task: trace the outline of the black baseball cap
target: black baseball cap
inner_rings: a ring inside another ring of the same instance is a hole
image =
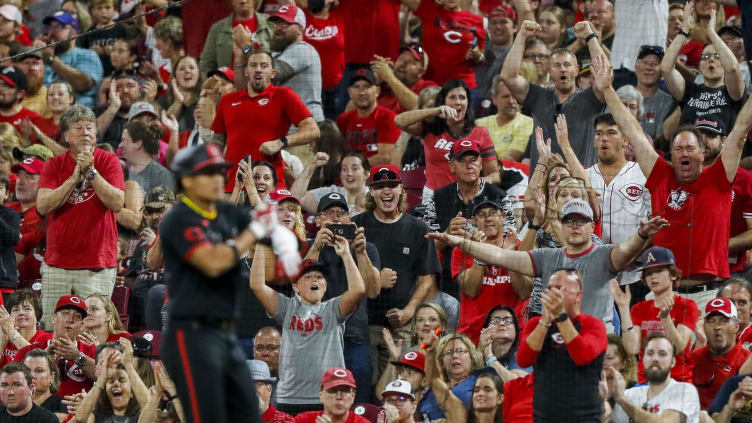
[[[20,90],[26,90],[28,87],[28,81],[25,75],[22,71],[15,67],[11,66],[6,66],[1,68],[0,69],[0,79],[5,83],[11,86]]]
[[[663,59],[665,52],[664,48],[662,46],[652,45],[642,45],[638,52],[638,59],[641,59],[647,56],[652,54],[657,56],[661,60]]]
[[[722,136],[726,135],[726,126],[723,120],[715,118],[711,116],[710,117],[697,119],[694,125],[696,130],[708,132],[713,134]]]
[[[213,170],[222,170],[231,167],[231,163],[225,161],[219,149],[215,145],[202,144],[182,149],[177,153],[171,166],[171,170],[175,173],[181,176],[192,175]]]
[[[322,262],[308,259],[304,261],[302,265],[302,269],[299,275],[298,274],[298,279],[302,278],[305,274],[314,271],[318,271],[322,273],[326,279],[327,275],[327,266]]]
[[[743,34],[741,30],[737,27],[735,26],[728,25],[721,27],[717,32],[718,35],[721,36],[726,33],[728,33],[735,36],[739,38],[743,38]]]
[[[643,271],[650,268],[675,265],[675,259],[672,251],[664,247],[654,246],[645,251],[640,257],[637,262],[640,267],[635,270],[639,271]]]
[[[348,87],[353,85],[360,80],[364,80],[368,82],[372,85],[376,85],[376,79],[373,73],[370,68],[362,68],[357,70],[351,78]]]
[[[333,206],[337,205],[341,207],[345,210],[349,210],[349,206],[344,195],[337,192],[332,192],[322,197],[319,201],[317,208],[317,214],[322,212]]]
[[[489,205],[494,207],[499,210],[504,209],[500,199],[493,197],[486,197],[482,198],[473,208],[472,213],[473,217],[481,208]]]

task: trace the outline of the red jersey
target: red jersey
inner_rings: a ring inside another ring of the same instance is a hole
[[[66,373],[60,375],[61,381],[59,388],[55,395],[62,397],[79,393],[83,390],[88,392],[92,386],[92,382],[86,374],[84,369],[79,367],[75,362],[69,361],[62,358],[58,358],[58,367],[65,365]],[[43,346],[38,346],[30,345],[19,350],[14,361],[23,362],[27,353],[35,348],[47,348],[50,344],[53,338],[51,336]],[[81,342],[75,342],[78,350],[94,360],[95,357],[96,346],[85,344]]]
[[[249,96],[247,89],[230,93],[221,97],[211,129],[217,134],[226,135],[226,160],[232,163],[227,180],[226,191],[231,192],[234,187],[237,163],[250,154],[254,161],[262,160],[269,161],[275,168],[280,186],[284,186],[284,164],[280,152],[268,157],[258,151],[264,142],[275,140],[286,135],[292,125],[298,125],[303,119],[313,116],[297,94],[290,87],[277,87],[270,84],[264,91],[253,97]]]
[[[731,183],[728,182],[721,157],[714,164],[704,170],[695,181],[681,184],[676,180],[673,167],[659,156],[645,184],[651,193],[652,212],[654,216],[660,216],[670,221],[670,226],[658,232],[654,237],[653,245],[667,248],[673,251],[677,265],[685,276],[701,274],[709,274],[724,278],[729,278],[729,265],[728,261],[731,206]]]
[[[485,32],[482,17],[471,13],[465,10],[451,11],[432,0],[421,0],[420,5],[414,14],[422,20],[423,47],[430,59],[426,77],[441,85],[452,79],[463,79],[471,90],[477,87],[473,63],[465,58],[467,51],[477,46],[481,51],[485,51]]]
[[[124,338],[128,339],[132,336],[129,332],[125,331],[119,333],[110,335],[107,339],[106,342],[119,342],[119,338]]]
[[[290,415],[280,411],[276,410],[272,404],[269,404],[267,409],[262,416],[262,423],[294,423],[295,419]]]
[[[704,44],[698,41],[694,40],[690,40],[681,48],[679,55],[679,59],[684,61],[686,66],[696,68],[699,66],[700,61]]]
[[[485,127],[475,126],[468,136],[454,139],[448,131],[443,133],[439,136],[429,133],[424,137],[424,149],[426,164],[426,187],[435,190],[456,181],[455,176],[450,172],[449,165],[449,154],[454,143],[465,139],[469,139],[479,143],[482,161],[484,162],[497,160],[495,149],[488,130]]]
[[[8,123],[12,125],[16,130],[20,132],[20,124],[23,119],[28,118],[34,123],[37,124],[41,118],[41,116],[35,112],[23,106],[20,111],[13,115],[8,116],[0,115],[0,123]]]
[[[514,379],[507,381],[504,385],[503,420],[506,423],[533,423],[533,417],[534,375],[531,373],[523,377]]]
[[[736,338],[737,342],[741,344],[744,349],[750,350],[752,346],[752,323],[748,324],[746,328],[740,329],[738,333]]]
[[[304,31],[304,40],[313,46],[319,54],[321,61],[321,68],[322,88],[327,89],[334,88],[341,80],[345,67],[345,25],[341,7],[330,10],[328,18],[322,19],[314,17],[308,9],[304,9],[306,20],[306,27]]]
[[[89,180],[75,188],[64,204],[46,217],[47,225],[45,263],[50,266],[69,269],[96,269],[117,267],[117,243],[118,237],[115,212],[106,208],[97,195]],[[54,190],[63,184],[74,171],[76,164],[69,151],[46,161],[38,185],[40,189],[44,188]],[[124,175],[120,161],[114,154],[94,148],[94,167],[107,182],[118,189],[125,191]]]
[[[692,366],[692,382],[697,389],[700,399],[702,409],[707,409],[711,404],[715,396],[723,384],[728,378],[737,374],[739,370],[750,355],[750,351],[743,348],[741,344],[737,343],[724,356],[714,356],[710,353],[709,346],[702,347],[693,351],[689,354],[689,359]]]
[[[387,84],[382,84],[380,94],[378,100],[379,105],[387,108],[398,114],[406,111],[399,102],[396,96]],[[421,78],[414,84],[410,88],[411,91],[418,94],[425,88],[433,86],[437,86],[436,82],[425,80]]]
[[[486,265],[481,287],[478,295],[474,298],[467,296],[461,292],[460,314],[457,332],[465,334],[477,345],[481,330],[487,314],[489,310],[498,305],[508,305],[515,309],[521,300],[512,288],[509,272],[501,267],[490,265]],[[460,248],[456,247],[452,250],[451,263],[451,273],[454,281],[461,272],[473,266],[474,258],[462,252]]]
[[[752,171],[746,170],[740,167],[737,171],[736,177],[732,186],[731,207],[730,236],[733,237],[745,232],[748,230],[746,219],[752,219]],[[746,263],[746,251],[738,251],[729,253],[729,272],[731,273],[744,271]]]
[[[31,344],[30,345],[29,351],[36,348],[39,348],[43,349],[47,347],[48,341],[52,339],[52,333],[39,330],[27,341]],[[2,352],[2,356],[0,359],[0,368],[13,361],[17,361],[15,359],[18,353],[18,350],[12,342],[8,341]]]
[[[654,300],[646,300],[638,303],[633,306],[630,313],[633,325],[641,329],[642,350],[649,334],[657,332],[664,333],[663,327],[659,317],[660,310],[654,306]],[[694,332],[699,315],[699,311],[695,301],[674,294],[674,306],[669,314],[673,323],[677,328],[680,324],[685,326]],[[676,357],[676,363],[671,372],[671,377],[680,382],[689,382],[692,376],[691,369],[687,356],[691,352],[690,341],[682,353]],[[639,361],[638,368],[638,383],[646,383],[642,360]]]
[[[337,124],[346,142],[346,151],[358,151],[367,157],[371,157],[375,155],[379,152],[378,144],[395,144],[401,133],[394,121],[396,114],[390,110],[376,104],[376,107],[371,114],[363,118],[358,115],[358,110],[354,109],[339,116],[337,120]]]
[[[294,420],[295,423],[316,423],[316,418],[324,413],[324,411],[311,411],[309,412],[305,412],[297,415]],[[370,421],[363,417],[357,415],[353,412],[349,411],[348,417],[345,423],[370,423]]]
[[[345,22],[345,63],[369,64],[375,55],[396,60],[400,44],[400,31],[399,14],[402,3],[398,0],[348,0],[340,3]]]

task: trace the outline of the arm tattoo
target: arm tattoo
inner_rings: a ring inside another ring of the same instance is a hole
[[[297,73],[290,65],[283,61],[279,60],[274,60],[274,66],[276,74],[272,82],[276,85],[280,85],[285,83],[289,79]]]

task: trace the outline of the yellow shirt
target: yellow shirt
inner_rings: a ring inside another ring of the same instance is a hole
[[[37,94],[33,96],[26,96],[22,101],[22,106],[27,108],[35,112],[41,116],[48,119],[51,115],[47,105],[47,87],[42,86]]]
[[[533,130],[533,119],[518,112],[516,117],[504,126],[499,127],[496,120],[496,115],[489,116],[476,120],[475,125],[485,127],[489,132],[495,148],[497,156],[501,159],[506,156],[507,152],[512,149],[524,152],[526,148]]]

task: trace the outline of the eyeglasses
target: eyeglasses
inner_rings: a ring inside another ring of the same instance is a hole
[[[702,54],[701,56],[701,60],[706,61],[713,59],[714,60],[718,61],[720,57],[718,53],[711,53],[707,54]]]
[[[540,53],[542,54],[527,54],[523,55],[524,59],[534,61],[538,60],[540,61],[547,60],[549,59],[549,55]]]
[[[590,221],[582,219],[572,218],[568,218],[561,221],[561,223],[565,226],[569,228],[575,227],[582,227],[589,223],[590,223]]]
[[[397,173],[391,170],[387,169],[381,169],[372,176],[372,182],[379,182],[383,180],[393,181],[397,181],[398,177]]]
[[[145,207],[144,209],[144,213],[148,215],[158,214],[163,212],[166,209],[162,208],[157,208]]]
[[[488,212],[482,211],[475,214],[474,216],[481,220],[484,219],[491,217],[496,217],[500,215],[501,215],[501,210],[497,209]]]
[[[489,322],[489,326],[493,326],[502,325],[509,326],[513,324],[513,318],[511,317],[502,317],[504,318],[494,317],[496,318],[492,318]]]
[[[273,352],[277,351],[280,347],[280,345],[269,344],[267,345],[259,344],[255,344],[254,346],[254,350],[261,352]]]
[[[457,349],[451,349],[447,350],[443,353],[443,357],[452,356],[456,354],[460,355],[471,352],[466,348],[455,348]]]
[[[402,404],[411,399],[410,397],[401,395],[393,395],[384,399],[384,403],[387,404]]]
[[[341,394],[345,395],[354,393],[354,388],[353,388],[349,386],[339,386],[324,390],[329,394],[334,395]]]
[[[340,210],[328,209],[322,212],[321,211],[321,215],[330,218],[335,216],[339,218],[346,217],[349,213],[349,211],[345,210]]]
[[[655,45],[642,45],[639,50],[638,56],[641,57],[648,54],[654,54],[658,56],[658,57],[662,59],[665,53],[663,47]]]

